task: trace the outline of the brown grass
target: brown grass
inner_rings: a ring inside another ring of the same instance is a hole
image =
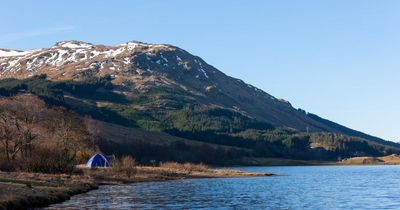
[[[339,162],[338,163],[338,164],[343,165],[396,165],[400,164],[400,156],[398,155],[392,154],[394,155],[390,155],[381,157],[356,157],[343,160]]]
[[[0,172],[0,209],[24,209],[45,206],[52,203],[61,202],[67,199],[72,195],[85,192],[97,188],[96,182],[91,181],[89,177],[81,176],[74,176],[62,174],[56,175],[52,175],[48,174],[15,172],[11,173]]]
[[[160,163],[160,168],[168,169],[178,171],[183,171],[189,173],[189,174],[193,172],[205,172],[210,170],[210,168],[206,165],[202,163],[198,164],[188,163],[184,163],[170,162]]]

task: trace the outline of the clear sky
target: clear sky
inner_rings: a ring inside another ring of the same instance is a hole
[[[26,49],[50,47],[57,41],[74,39],[99,44],[117,44],[131,40],[159,43],[167,43],[181,47],[205,60],[227,74],[241,79],[260,88],[273,95],[290,101],[294,107],[303,109],[355,129],[393,141],[400,141],[400,2],[396,0],[277,0],[273,1],[263,0],[256,1],[210,0],[195,1],[181,0],[136,0],[124,1],[78,0],[58,1],[50,0],[24,1],[18,0],[8,1],[2,0],[0,11],[0,48]]]

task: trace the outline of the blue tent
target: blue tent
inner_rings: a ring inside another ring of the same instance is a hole
[[[104,155],[100,154],[94,154],[89,160],[86,165],[88,168],[103,167],[109,167],[110,165],[109,161],[107,159]]]

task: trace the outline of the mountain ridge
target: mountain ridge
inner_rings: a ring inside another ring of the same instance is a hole
[[[48,79],[56,81],[83,81],[88,78],[109,76],[113,84],[119,87],[118,91],[129,98],[158,88],[171,90],[175,96],[177,95],[191,101],[182,104],[194,103],[212,107],[219,107],[240,113],[251,118],[268,123],[278,127],[286,127],[295,129],[299,131],[322,132],[336,132],[367,139],[375,142],[388,144],[392,146],[398,146],[382,139],[345,127],[299,109],[293,108],[290,103],[282,99],[278,99],[262,90],[235,78],[229,76],[210,65],[200,58],[178,47],[166,44],[152,44],[136,41],[132,41],[110,46],[93,44],[74,40],[58,42],[50,48],[43,48],[26,51],[11,51],[14,55],[0,56],[0,79],[11,78],[25,79],[37,75],[46,74]],[[176,107],[170,99],[156,99],[159,104],[151,103],[143,105],[145,109],[164,110],[170,109],[175,110],[183,107]],[[174,101],[178,104],[182,101]]]

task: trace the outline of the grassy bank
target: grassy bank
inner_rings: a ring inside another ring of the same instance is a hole
[[[34,173],[12,172],[8,173],[4,172],[0,172],[0,210],[7,209],[23,209],[47,206],[47,205],[64,201],[76,194],[83,193],[95,189],[102,184],[123,184],[139,182],[156,181],[163,181],[179,179],[196,178],[228,178],[258,176],[271,176],[274,174],[246,172],[237,170],[221,169],[213,169],[201,164],[189,164],[165,163],[158,167],[140,166],[135,167],[130,176],[122,172],[117,172],[112,168],[102,168],[91,170],[83,168],[80,175],[69,175],[63,174],[59,175]]]
[[[58,175],[53,175],[33,173],[25,173],[11,172],[13,173],[0,172],[0,209],[23,209],[46,206],[47,205],[53,203],[61,202],[68,199],[73,195],[86,192],[93,189],[96,189],[98,185],[89,178],[84,176]]]
[[[400,156],[398,155],[388,155],[390,156],[376,157],[357,157],[345,159],[337,163],[337,164],[342,165],[399,165],[400,163]]]

